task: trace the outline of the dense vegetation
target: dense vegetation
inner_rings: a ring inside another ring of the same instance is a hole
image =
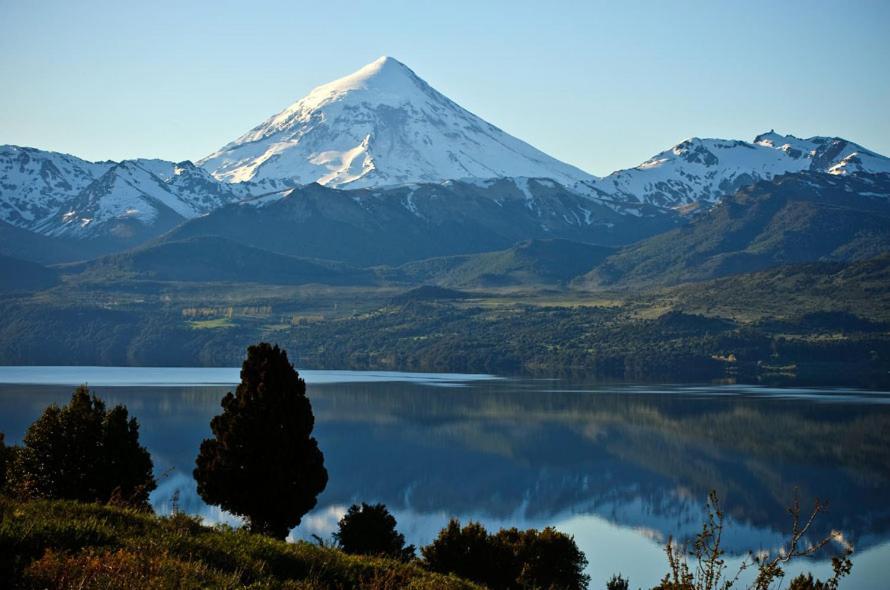
[[[248,343],[263,339],[277,342],[291,351],[294,362],[304,368],[332,368],[568,374],[600,378],[678,380],[726,378],[875,383],[887,378],[890,353],[890,259],[887,255],[854,263],[826,262],[784,267],[700,283],[644,291],[587,292],[565,289],[459,291],[435,286],[416,289],[303,286],[231,286],[221,295],[218,286],[125,281],[104,284],[70,281],[64,286],[27,297],[0,298],[0,357],[10,364],[234,365]]]

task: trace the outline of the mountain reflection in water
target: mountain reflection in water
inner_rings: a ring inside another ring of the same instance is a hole
[[[724,539],[730,554],[779,545],[790,523],[786,508],[797,488],[806,508],[815,496],[830,499],[830,510],[817,521],[818,536],[838,529],[859,553],[876,546],[885,560],[890,546],[890,394],[842,389],[771,389],[741,386],[584,386],[554,380],[483,380],[458,383],[419,381],[336,383],[330,378],[308,386],[317,420],[316,432],[331,479],[317,506],[294,532],[295,536],[328,535],[345,508],[355,501],[383,502],[393,510],[410,543],[427,544],[451,516],[479,520],[491,527],[556,525],[574,534],[591,561],[591,570],[609,564],[609,571],[593,571],[595,586],[624,564],[637,569],[632,585],[651,583],[665,569],[658,545],[670,535],[688,538],[701,528],[703,501],[712,487],[719,492],[731,524]],[[219,397],[231,387],[172,386],[128,387],[117,385],[93,388],[109,403],[125,403],[141,423],[142,439],[152,452],[160,484],[151,499],[158,512],[170,511],[175,492],[181,509],[214,520],[234,520],[201,502],[190,475],[200,441],[209,434],[209,419],[219,411]],[[1,385],[0,390],[0,427],[14,443],[47,403],[66,401],[72,388],[58,385]],[[856,566],[849,588],[868,588]]]

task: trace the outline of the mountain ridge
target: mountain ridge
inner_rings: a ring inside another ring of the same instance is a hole
[[[481,182],[451,181],[400,186],[386,189],[356,189],[345,191],[314,184],[292,189],[281,197],[232,204],[178,226],[162,239],[173,239],[203,235],[221,235],[259,248],[294,256],[338,260],[358,266],[389,265],[432,257],[475,253],[508,248],[520,241],[536,238],[559,238],[606,245],[626,244],[673,227],[678,221],[651,208],[641,207],[636,215],[623,215],[575,193],[548,179],[502,179]]]
[[[688,224],[630,245],[608,258],[578,284],[595,287],[615,286],[630,287],[698,281],[736,274],[761,271],[774,266],[820,261],[852,261],[880,255],[890,250],[890,174],[831,175],[814,172],[801,172],[775,177],[741,189]]]
[[[771,131],[757,135],[752,142],[711,138],[691,138],[661,152],[641,164],[598,178],[553,158],[484,121],[437,91],[397,59],[385,56],[351,74],[321,86],[201,161],[172,162],[156,159],[90,162],[65,154],[15,146],[0,146],[0,222],[38,235],[64,239],[36,245],[40,261],[71,260],[118,251],[149,242],[196,219],[240,202],[264,206],[315,183],[356,192],[335,202],[354,197],[399,220],[391,231],[423,232],[431,219],[448,209],[465,224],[452,230],[477,247],[503,248],[527,238],[564,238],[616,246],[650,236],[655,229],[666,229],[714,206],[725,196],[758,182],[791,173],[823,173],[831,177],[890,172],[890,159],[843,138],[818,136],[804,139]],[[528,233],[502,232],[503,221],[489,211],[485,220],[474,219],[469,211],[456,211],[457,203],[487,209],[487,202],[475,198],[486,192],[495,193],[509,183],[512,203],[523,199],[532,216],[515,209],[513,221]],[[459,193],[453,206],[439,203],[419,216],[414,197],[435,191],[441,185],[441,196]],[[442,251],[424,250],[425,257],[460,254],[453,244]],[[386,195],[401,201],[409,214],[381,202]],[[390,217],[370,218],[366,208],[364,224],[385,225]],[[24,249],[15,244],[2,244],[3,249],[20,257]],[[572,226],[598,226],[600,233],[578,232]],[[341,228],[350,227],[350,221],[327,217]],[[470,235],[471,231],[501,233],[496,236]],[[18,234],[3,226],[0,236]],[[79,252],[64,253],[63,242]],[[561,192],[559,203],[546,196]]]

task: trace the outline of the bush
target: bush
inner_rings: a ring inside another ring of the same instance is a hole
[[[214,438],[202,441],[194,472],[200,495],[207,503],[217,505],[232,513],[246,517],[252,531],[284,539],[290,529],[298,525],[304,515],[316,505],[316,499],[326,486],[328,478],[323,455],[311,434],[314,426],[314,417],[305,384],[288,360],[287,353],[277,346],[262,343],[249,348],[241,372],[241,383],[234,394],[228,393],[222,400],[223,412],[210,421]]]
[[[153,465],[148,451],[139,444],[138,421],[129,417],[126,407],[118,405],[106,412],[104,402],[88,390],[86,386],[79,386],[73,394],[69,404],[61,408],[51,405],[28,429],[9,472],[10,486],[17,493],[25,497],[63,499],[105,503],[110,501],[141,508],[148,508],[148,495],[156,486],[152,471]]]
[[[722,509],[716,491],[711,491],[707,504],[707,515],[701,531],[693,542],[691,548],[683,544],[675,544],[670,537],[665,547],[670,570],[654,590],[725,590],[734,585],[740,574],[747,568],[753,568],[756,574],[752,584],[747,587],[751,590],[770,590],[781,586],[787,565],[792,561],[813,556],[834,540],[838,540],[840,534],[834,531],[830,534],[813,542],[805,539],[815,519],[827,508],[825,504],[816,499],[809,517],[802,517],[799,498],[795,497],[788,509],[792,521],[790,537],[784,545],[775,551],[751,554],[741,564],[735,574],[729,573],[722,544],[725,514]],[[813,581],[811,576],[806,577],[800,576],[793,581],[791,588],[798,590],[837,590],[840,580],[851,572],[852,563],[849,557],[852,550],[848,550],[844,555],[832,557],[833,575],[825,582]]]
[[[549,527],[541,531],[532,529],[523,531],[513,528],[491,535],[478,523],[470,523],[461,529],[459,520],[453,519],[432,544],[421,549],[429,569],[442,573],[449,573],[475,581],[494,589],[535,588],[583,589],[587,587],[590,577],[583,573],[588,561],[572,538]]]
[[[383,504],[369,505],[363,502],[361,506],[353,504],[339,522],[339,527],[334,536],[341,549],[346,553],[353,554],[386,556],[406,561],[414,557],[414,545],[405,546],[404,536],[396,531],[396,521]]]
[[[826,581],[822,581],[813,577],[811,573],[801,574],[792,580],[787,590],[837,590],[838,586],[837,578],[833,577]]]

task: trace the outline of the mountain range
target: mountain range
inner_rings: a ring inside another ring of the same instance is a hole
[[[695,280],[804,260],[857,259],[886,249],[885,222],[890,159],[837,136],[800,139],[770,131],[751,141],[691,138],[635,166],[599,178],[547,155],[463,109],[394,58],[382,57],[352,74],[323,85],[197,163],[147,159],[89,162],[70,155],[17,146],[0,146],[0,254],[43,263],[82,261],[138,248],[135,252],[167,252],[191,244],[190,254],[205,256],[214,249],[195,239],[212,238],[284,257],[276,265],[297,259],[335,261],[356,268],[386,265],[393,267],[420,260],[506,251],[523,242],[559,244],[561,240],[604,247],[622,247],[582,281],[587,286]]]

